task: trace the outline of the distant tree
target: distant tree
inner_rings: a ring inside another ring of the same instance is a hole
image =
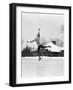
[[[64,24],[62,24],[61,27],[60,31],[62,32],[60,33],[64,33]]]
[[[64,45],[64,25],[63,23],[60,27],[59,32],[59,34],[57,38],[56,39],[56,45],[60,46],[61,47],[65,46]]]
[[[25,46],[27,47],[23,49],[22,54],[23,57],[28,56],[32,56],[31,48],[27,46]]]

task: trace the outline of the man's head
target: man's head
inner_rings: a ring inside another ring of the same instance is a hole
[[[39,33],[40,32],[40,28],[38,28]]]

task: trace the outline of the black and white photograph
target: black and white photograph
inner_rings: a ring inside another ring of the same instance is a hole
[[[21,50],[22,55],[21,53],[22,57],[21,59],[22,67],[21,65],[22,69],[21,72],[22,77],[45,77],[45,76],[49,77],[60,76],[64,75],[64,16],[63,14],[53,13],[45,13],[47,14],[41,13],[37,13],[33,12],[29,13],[22,12],[22,33],[21,31],[22,37],[21,45],[22,51]]]
[[[44,5],[28,4],[15,4],[15,3],[10,5],[10,45],[10,67],[10,86],[22,86],[41,85],[56,84],[71,83],[71,7],[65,6]]]

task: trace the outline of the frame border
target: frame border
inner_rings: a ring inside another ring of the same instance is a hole
[[[9,18],[10,22],[9,20],[10,24],[9,29],[10,29],[9,36],[10,37],[9,40],[9,47],[10,45],[9,50],[10,54],[9,57],[10,61],[9,59],[9,85],[13,87],[22,86],[28,86],[41,85],[45,85],[60,84],[64,84],[71,83],[71,6],[64,6],[50,5],[46,5],[34,4],[30,4],[16,3],[13,3],[9,4]],[[25,84],[27,83],[23,84],[16,84],[16,8],[17,6],[22,7],[35,7],[39,8],[37,7],[42,8],[49,8],[64,9],[68,9],[69,11],[69,81],[60,81],[56,82],[58,81],[54,82],[43,82],[39,83],[41,82],[37,83],[29,83]]]

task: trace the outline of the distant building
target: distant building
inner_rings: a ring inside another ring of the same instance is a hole
[[[56,39],[56,45],[62,47],[64,46],[64,42],[58,39]]]
[[[63,47],[64,47],[64,42],[58,39],[54,40],[53,39],[52,43],[58,46]]]
[[[56,45],[56,41],[52,41],[52,43]]]

